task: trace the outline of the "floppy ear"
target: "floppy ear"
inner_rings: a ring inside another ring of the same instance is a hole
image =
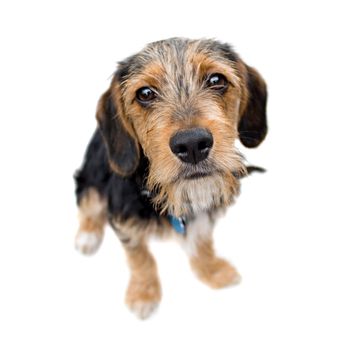
[[[110,165],[113,171],[122,176],[130,176],[136,169],[139,162],[139,148],[138,143],[130,125],[122,118],[122,104],[117,102],[118,97],[118,93],[113,85],[101,96],[98,105],[96,117],[105,142]],[[119,104],[119,108],[116,107]]]
[[[267,133],[266,102],[267,104],[267,90],[265,82],[258,72],[255,69],[245,65],[247,69],[246,82],[248,93],[248,98],[246,106],[243,111],[238,126],[240,140],[244,146],[251,148],[256,147],[263,141]]]

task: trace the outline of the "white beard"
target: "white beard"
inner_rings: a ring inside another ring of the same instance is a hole
[[[215,208],[224,207],[232,203],[235,195],[239,193],[239,183],[232,175],[228,178],[220,174],[215,174],[213,175],[197,179],[185,180],[181,180],[174,183],[171,193],[169,196],[166,204],[170,213],[176,216],[182,216],[195,215],[200,212],[208,211]]]

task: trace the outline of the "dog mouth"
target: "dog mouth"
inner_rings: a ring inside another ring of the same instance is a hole
[[[186,175],[182,177],[187,180],[192,180],[205,177],[211,176],[214,173],[212,172],[195,172]]]
[[[213,166],[209,166],[207,163],[205,167],[204,165],[206,164],[198,165],[200,164],[192,166],[187,166],[183,168],[178,177],[182,179],[189,180],[193,180],[206,177],[212,176],[217,171]]]

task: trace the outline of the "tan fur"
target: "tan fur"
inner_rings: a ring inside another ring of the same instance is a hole
[[[79,216],[80,224],[79,231],[89,232],[94,234],[103,235],[104,227],[107,221],[107,215],[106,208],[107,206],[106,199],[102,198],[99,194],[94,188],[90,188],[83,196],[79,205]]]
[[[248,73],[254,75],[261,88],[266,88],[265,83],[256,70],[249,67],[237,56],[232,60],[221,51],[212,49],[213,42],[209,40],[189,40],[175,38],[150,44],[128,63],[127,76],[120,80],[115,76],[108,91],[100,98],[97,110],[98,124],[103,125],[105,102],[111,98],[117,110],[118,126],[135,142],[137,163],[142,151],[149,160],[149,169],[146,186],[152,194],[152,202],[162,214],[168,213],[176,216],[189,218],[187,238],[176,233],[165,216],[161,216],[156,220],[144,220],[137,218],[125,220],[115,215],[110,222],[124,246],[131,271],[131,276],[125,299],[128,306],[141,318],[148,317],[161,300],[161,290],[155,261],[147,247],[149,237],[155,234],[161,237],[176,236],[187,249],[193,270],[202,281],[214,288],[220,288],[239,282],[240,276],[233,266],[215,255],[211,234],[216,216],[233,202],[240,188],[238,177],[246,173],[243,158],[234,146],[238,136],[238,125],[249,104]],[[207,158],[194,166],[199,169],[210,169],[206,177],[192,178],[185,176],[186,166],[170,149],[169,141],[176,132],[196,127],[208,130],[213,136],[213,145]],[[106,217],[106,203],[94,189],[85,194],[80,203],[80,231],[90,232],[102,236]],[[209,76],[216,73],[224,75],[228,82],[227,90],[220,96],[205,85]],[[143,87],[150,87],[158,94],[149,109],[136,101],[136,92]],[[130,175],[114,162],[110,160],[111,169],[123,177]],[[116,144],[117,153],[122,151],[124,144]]]
[[[137,138],[134,131],[133,126],[127,118],[126,118],[124,110],[124,104],[123,104],[119,85],[114,79],[109,89],[103,94],[99,100],[96,113],[96,118],[99,123],[103,124],[105,116],[105,105],[107,101],[111,96],[113,103],[118,107],[118,114],[113,117],[117,118],[121,125],[120,126],[125,129],[128,134],[128,136],[134,140],[136,146],[137,158],[139,158],[139,150]],[[109,158],[109,163],[112,170],[119,174],[123,176],[127,176],[119,166]],[[118,145],[117,142],[114,146],[124,147],[122,145]],[[104,138],[104,134],[102,133],[102,134]]]
[[[162,238],[169,236],[169,231],[171,231],[171,227],[169,223],[165,218],[161,218],[158,220],[144,220],[136,219],[122,220],[116,217],[114,217],[111,222],[112,225],[119,238],[123,243],[127,247],[136,247],[143,242],[145,243],[151,236],[155,235]]]
[[[234,142],[238,135],[237,128],[239,117],[241,98],[245,99],[246,92],[243,87],[244,83],[244,71],[240,72],[241,65],[236,66],[231,62],[219,56],[211,54],[205,48],[199,48],[200,43],[195,41],[189,44],[181,62],[176,62],[177,57],[171,46],[163,48],[162,57],[157,54],[149,48],[143,54],[147,57],[152,55],[152,61],[144,67],[142,71],[134,73],[121,87],[121,94],[124,100],[124,111],[135,132],[145,154],[150,160],[150,171],[146,186],[151,190],[159,189],[159,194],[154,200],[155,205],[159,206],[163,211],[169,210],[176,215],[188,215],[194,206],[184,206],[180,203],[184,197],[188,197],[188,193],[193,191],[196,185],[191,181],[181,179],[183,164],[171,151],[169,147],[169,140],[176,131],[193,127],[206,127],[213,135],[214,145],[207,163],[214,164],[222,181],[216,182],[222,184],[214,196],[213,203],[226,205],[233,201],[225,198],[222,202],[222,194],[227,192],[227,197],[232,197],[238,193],[238,183],[233,179],[232,172],[241,173],[245,171],[240,155],[234,148]],[[207,89],[203,89],[203,79],[213,73],[221,73],[228,77],[230,84],[228,90],[223,98],[215,96]],[[145,109],[133,100],[136,92],[142,86],[151,86],[160,93],[160,99],[152,109]],[[180,88],[176,83],[180,78],[187,83],[187,92]],[[183,194],[177,195],[178,188],[182,189]],[[117,85],[114,91],[119,91]],[[179,77],[180,72],[183,76]]]
[[[240,277],[238,273],[234,267],[230,265],[227,261],[221,258],[216,257],[215,252],[214,254],[213,244],[211,240],[205,241],[199,241],[197,244],[197,254],[191,257],[190,260],[191,266],[197,275],[199,279],[213,288],[222,288],[234,284],[238,283],[240,281]]]
[[[138,246],[130,248],[126,248],[126,251],[131,272],[131,276],[126,295],[125,301],[129,308],[137,314],[141,318],[145,318],[149,316],[149,313],[153,311],[160,301],[161,297],[161,289],[156,266],[155,260],[148,250],[146,244],[140,243]]]
[[[227,206],[233,202],[234,195],[238,194],[239,188],[238,181],[230,173],[226,174],[221,174],[208,177],[200,178],[188,181],[176,181],[165,186],[161,187],[159,194],[153,198],[155,204],[172,213],[176,216],[185,216],[193,213],[197,213],[204,210],[209,210],[209,208],[214,207]]]
[[[93,188],[89,188],[82,197],[79,206],[79,215],[80,225],[75,238],[75,245],[78,250],[87,255],[95,253],[99,246],[103,238],[105,225],[107,221],[107,204],[106,199],[101,197],[97,191]]]

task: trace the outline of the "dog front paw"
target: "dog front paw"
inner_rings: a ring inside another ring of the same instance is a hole
[[[222,288],[237,284],[241,281],[241,277],[235,268],[229,263],[225,260],[220,258],[215,258],[207,261],[192,259],[191,264],[192,267],[195,272],[200,280],[215,289]]]
[[[142,320],[146,319],[151,316],[153,312],[158,308],[159,302],[154,302],[156,301],[151,302],[139,301],[135,301],[129,304],[128,305],[129,309],[140,319]]]
[[[161,297],[161,291],[160,284],[158,280],[159,279],[150,281],[140,280],[132,276],[126,295],[126,303],[130,310],[139,318],[143,320],[148,318],[157,308],[159,304]]]
[[[90,255],[95,253],[98,249],[101,243],[102,239],[102,234],[100,234],[93,232],[89,232],[79,231],[76,236],[75,239],[75,248],[82,253],[86,255]]]

